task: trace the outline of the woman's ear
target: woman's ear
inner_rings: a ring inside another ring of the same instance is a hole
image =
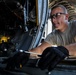
[[[66,20],[68,20],[69,16],[69,14],[66,14]]]

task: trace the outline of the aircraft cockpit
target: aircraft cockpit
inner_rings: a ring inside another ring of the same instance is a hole
[[[15,54],[16,51],[22,50],[27,52],[30,49],[32,49],[36,47],[42,43],[42,42],[49,33],[54,29],[52,25],[49,13],[50,12],[52,11],[49,9],[58,4],[61,4],[65,6],[68,10],[70,15],[69,17],[69,21],[72,20],[76,20],[76,1],[74,0],[0,0],[0,75],[57,75],[58,72],[58,75],[64,75],[65,73],[71,75],[75,75],[76,73],[75,68],[76,70],[76,57],[71,57],[68,59],[63,61],[59,64],[57,66],[52,72],[47,73],[47,70],[40,70],[37,65],[38,63],[38,59],[30,59],[26,65],[23,68],[14,70],[12,71],[8,71],[4,69],[6,65],[7,64],[2,64],[1,62],[11,56]]]

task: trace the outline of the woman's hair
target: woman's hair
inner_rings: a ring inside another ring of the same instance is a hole
[[[62,5],[55,5],[57,6],[53,6],[51,9],[51,11],[56,8],[59,7],[63,9],[64,13],[68,14],[66,13],[68,13],[66,7]]]

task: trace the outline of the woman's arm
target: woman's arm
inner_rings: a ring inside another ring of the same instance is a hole
[[[71,44],[67,45],[64,47],[67,48],[69,52],[69,55],[76,56],[76,43]]]
[[[28,51],[30,52],[34,52],[30,54],[30,57],[33,58],[37,58],[39,54],[40,56],[44,50],[48,47],[51,47],[51,45],[46,42],[44,42],[39,46]],[[33,55],[33,53],[34,53],[34,54]],[[37,53],[37,54],[36,55],[36,53]]]

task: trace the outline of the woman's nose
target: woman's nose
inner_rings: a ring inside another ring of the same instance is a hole
[[[53,17],[52,20],[54,22],[57,20],[56,17]]]

